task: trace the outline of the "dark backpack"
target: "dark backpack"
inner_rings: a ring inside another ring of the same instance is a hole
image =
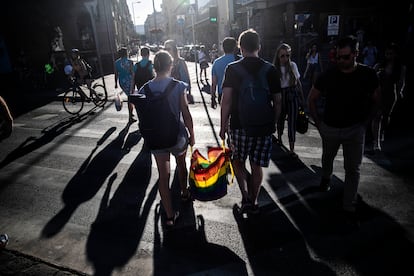
[[[153,72],[151,72],[149,68],[152,63],[149,59],[144,67],[141,66],[141,61],[137,63],[137,68],[135,74],[135,84],[138,89],[140,89],[143,85],[154,77]]]
[[[144,87],[145,94],[131,95],[131,102],[135,105],[139,120],[139,126],[140,132],[146,143],[146,144],[151,150],[168,148],[174,146],[177,142],[177,138],[179,133],[180,123],[179,118],[172,112],[169,101],[169,97],[177,84],[179,82],[173,79],[167,86],[164,92],[156,95],[149,89],[149,84],[145,84]]]
[[[233,67],[241,77],[242,81],[239,92],[238,99],[238,113],[241,126],[246,132],[247,136],[263,136],[272,134],[275,130],[275,116],[274,109],[272,105],[272,100],[266,74],[272,65],[267,62],[264,63],[258,72],[254,74],[250,74],[240,62],[237,62]]]

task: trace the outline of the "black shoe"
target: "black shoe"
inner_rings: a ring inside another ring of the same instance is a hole
[[[252,204],[249,200],[245,199],[242,199],[242,201],[240,205],[239,212],[239,214],[244,214],[248,212],[250,212],[251,207],[252,209]]]
[[[319,186],[319,190],[322,192],[327,192],[331,189],[330,180],[329,178],[322,178]]]
[[[356,212],[354,211],[352,211],[342,210],[342,214],[344,226],[344,230],[346,230],[350,231],[358,229],[360,226],[360,220]]]
[[[259,205],[257,204],[251,204],[249,209],[247,210],[248,214],[253,215],[258,215],[260,212]]]

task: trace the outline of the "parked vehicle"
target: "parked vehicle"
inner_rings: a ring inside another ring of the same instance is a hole
[[[200,48],[201,45],[184,45],[182,48],[180,55],[187,61],[191,61],[194,62],[195,58],[195,57],[198,58],[197,51],[201,49]]]

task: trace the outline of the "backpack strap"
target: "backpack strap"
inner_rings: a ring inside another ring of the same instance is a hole
[[[147,83],[144,85],[144,89],[145,93],[148,97],[153,98],[161,99],[165,97],[168,97],[175,87],[179,82],[176,80],[172,79],[167,86],[163,93],[162,93],[158,96],[154,96],[154,94],[149,87],[149,83]]]
[[[270,62],[264,61],[264,62],[261,66],[259,71],[258,72],[254,74],[250,74],[244,66],[238,61],[239,62],[236,62],[233,68],[235,69],[235,71],[241,75],[243,80],[246,79],[250,78],[254,78],[258,77],[262,80],[265,80],[265,83],[262,83],[266,86],[268,86],[267,79],[262,77],[262,76],[266,76],[266,75],[272,64],[268,63]]]

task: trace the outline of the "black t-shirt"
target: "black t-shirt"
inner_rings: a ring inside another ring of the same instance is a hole
[[[323,122],[329,126],[340,128],[349,127],[356,124],[364,122],[367,118],[373,105],[372,96],[375,90],[380,85],[375,71],[371,68],[362,64],[358,64],[355,71],[348,73],[343,73],[337,68],[332,68],[323,73],[316,81],[314,85],[316,89],[320,91],[325,98],[325,107],[323,117]]]
[[[255,57],[245,57],[240,60],[230,63],[226,68],[222,88],[229,87],[233,89],[232,96],[232,102],[230,122],[230,129],[240,129],[241,127],[238,114],[238,104],[233,104],[238,102],[238,96],[241,84],[242,84],[242,77],[233,67],[235,62],[239,62],[246,69],[249,74],[253,74],[257,73],[265,62],[263,59]],[[270,91],[272,94],[281,93],[280,79],[276,70],[274,66],[271,66],[267,73],[267,78]]]

